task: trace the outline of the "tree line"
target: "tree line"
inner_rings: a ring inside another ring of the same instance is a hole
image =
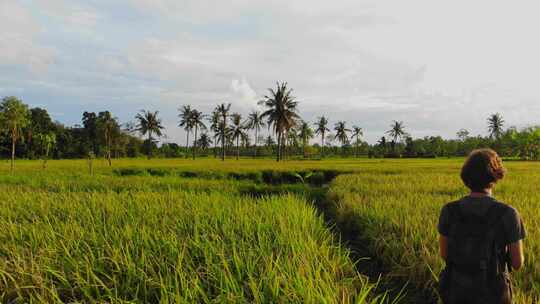
[[[244,118],[240,113],[232,112],[230,103],[218,104],[210,114],[206,114],[186,104],[178,108],[178,126],[186,132],[186,142],[182,146],[176,143],[157,144],[164,135],[164,127],[157,111],[142,110],[134,116],[134,121],[123,124],[108,111],[82,113],[81,125],[67,126],[52,120],[47,110],[39,107],[31,108],[15,96],[4,97],[0,105],[0,155],[11,160],[11,168],[15,158],[42,159],[44,168],[49,158],[85,158],[104,157],[111,166],[113,158],[126,157],[190,157],[195,158],[199,155],[219,157],[223,160],[232,155],[237,159],[241,156],[266,157],[273,155],[277,161],[288,158],[359,157],[432,157],[465,155],[475,148],[488,147],[496,149],[502,156],[536,160],[540,158],[540,127],[534,126],[518,130],[515,126],[504,129],[504,118],[498,113],[490,115],[487,120],[488,136],[473,136],[465,129],[458,130],[455,139],[445,139],[440,136],[429,136],[422,138],[413,138],[408,134],[403,121],[393,121],[388,130],[376,143],[370,145],[363,140],[363,129],[356,125],[349,128],[346,121],[339,121],[331,125],[327,116],[320,116],[312,123],[300,118],[297,102],[286,82],[278,82],[259,103],[262,110],[254,110]],[[264,129],[268,130],[266,136],[261,135]]]

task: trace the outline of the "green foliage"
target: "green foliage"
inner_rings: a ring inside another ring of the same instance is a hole
[[[372,284],[358,274],[347,250],[342,247],[313,207],[300,196],[289,195],[255,198],[242,194],[245,189],[254,189],[253,180],[262,180],[262,175],[255,165],[272,166],[269,162],[253,161],[249,167],[242,169],[237,165],[210,172],[206,170],[211,162],[179,160],[168,162],[159,160],[141,161],[119,160],[114,172],[106,164],[94,160],[94,177],[83,173],[84,161],[51,161],[48,172],[35,173],[36,162],[22,161],[20,175],[0,175],[0,190],[3,194],[0,207],[0,303],[35,302],[57,303],[72,302],[129,303],[217,303],[222,302],[249,303],[385,303],[386,294],[376,295]],[[179,172],[220,175],[224,178],[235,175],[236,179],[179,178]],[[148,162],[155,166],[143,168]]]
[[[373,165],[366,164],[360,171],[352,175],[341,175],[332,183],[329,195],[330,200],[333,204],[334,217],[337,224],[348,237],[360,242],[389,270],[388,276],[411,282],[418,290],[431,290],[434,295],[437,276],[444,265],[438,253],[438,242],[437,223],[440,210],[445,203],[458,199],[467,193],[459,178],[460,161],[396,161]],[[534,163],[511,162],[506,164],[509,170],[508,178],[495,187],[495,197],[515,207],[521,214],[528,232],[528,237],[525,241],[526,264],[523,270],[513,273],[515,287],[516,303],[537,303],[540,298],[540,290],[538,270],[540,266],[540,244],[536,236],[540,228],[540,222],[536,219],[539,211],[538,198],[533,186],[540,183],[540,164]]]

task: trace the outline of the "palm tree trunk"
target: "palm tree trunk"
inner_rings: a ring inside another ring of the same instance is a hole
[[[237,151],[236,160],[240,159],[239,158],[240,151],[239,142],[239,137],[237,137]]]
[[[189,130],[187,131],[186,132],[186,158],[190,157],[188,156],[189,154],[188,155],[189,151],[189,132],[190,134]]]
[[[258,134],[258,130],[259,129],[255,128],[255,133],[254,148],[254,159],[257,155],[257,144]]]
[[[217,138],[219,137],[214,136],[214,152],[213,150],[214,154],[214,158],[217,158]]]
[[[278,132],[277,135],[277,140],[276,157],[276,161],[279,162],[280,158],[280,154],[281,148],[280,150],[281,140],[281,133]]]
[[[196,152],[197,136],[197,131],[198,129],[196,125],[195,128],[194,138],[193,147],[193,159],[194,161],[196,156]]]
[[[151,137],[151,133],[149,130],[148,135],[148,144],[147,142],[148,149],[147,154],[148,152],[147,157],[149,159],[151,159],[152,154]]]
[[[321,151],[321,158],[324,158],[324,132],[322,132],[321,135],[322,142]]]
[[[11,156],[11,160],[10,171],[12,175],[14,171],[14,165],[15,153],[15,149],[16,141],[15,136],[12,136],[12,147]]]
[[[226,134],[222,133],[222,152],[221,150],[222,154],[222,161],[226,160],[225,159],[225,135]]]

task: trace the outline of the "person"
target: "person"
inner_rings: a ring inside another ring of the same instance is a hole
[[[526,232],[518,211],[514,208],[495,199],[492,194],[495,184],[505,176],[506,170],[496,152],[490,149],[481,149],[471,152],[463,165],[461,172],[461,178],[463,182],[470,190],[470,194],[456,201],[448,203],[441,209],[438,226],[439,236],[440,254],[446,265],[439,277],[439,293],[444,304],[474,304],[478,303],[503,304],[512,303],[512,289],[509,275],[510,271],[520,269],[524,262],[522,241],[525,237]]]

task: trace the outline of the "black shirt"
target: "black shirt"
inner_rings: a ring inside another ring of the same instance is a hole
[[[500,202],[490,196],[480,197],[474,197],[466,196],[458,201],[462,212],[465,214],[473,214],[481,216],[487,213],[490,204],[499,204],[507,210],[503,212],[502,218],[503,232],[502,238],[503,244],[509,245],[525,238],[526,232],[522,221],[516,209],[506,204]],[[448,204],[442,208],[439,219],[438,228],[439,233],[444,236],[448,236],[450,227],[449,218]]]

